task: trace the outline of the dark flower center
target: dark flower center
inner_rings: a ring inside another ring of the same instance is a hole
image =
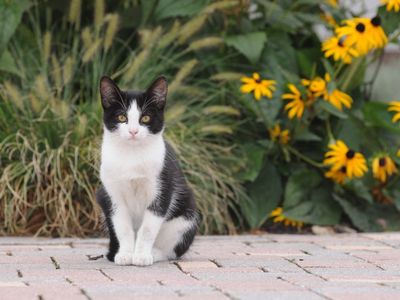
[[[338,46],[340,47],[344,47],[343,41],[341,38],[338,42]]]
[[[386,164],[386,158],[383,157],[379,159],[379,165],[380,167],[384,167]]]
[[[375,17],[371,19],[372,26],[373,24],[376,28],[377,27],[381,25],[381,18],[379,16],[375,16]]]
[[[355,155],[355,151],[354,151],[350,149],[350,150],[347,151],[346,156],[348,159],[352,159]]]
[[[341,167],[340,172],[346,174],[347,170],[346,166],[342,166],[344,167]]]
[[[361,33],[363,33],[365,30],[365,25],[362,23],[358,23],[356,26],[356,30]]]
[[[255,82],[259,84],[260,82],[261,84],[261,79],[256,79]]]

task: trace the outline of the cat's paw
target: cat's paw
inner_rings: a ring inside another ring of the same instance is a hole
[[[132,254],[127,252],[121,252],[123,253],[118,252],[115,256],[114,260],[115,264],[120,265],[131,265],[132,263]]]
[[[152,254],[140,253],[138,254],[134,254],[132,260],[132,264],[136,266],[148,266],[153,264],[153,256]]]

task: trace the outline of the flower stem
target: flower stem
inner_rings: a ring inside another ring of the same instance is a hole
[[[306,156],[302,154],[296,149],[290,146],[286,146],[286,147],[289,151],[290,152],[299,158],[313,166],[317,168],[324,168],[324,165],[321,163],[317,162]]]
[[[333,135],[331,125],[329,120],[328,118],[325,122],[326,126],[326,130],[328,135],[329,140],[328,143],[329,145],[330,143],[335,141],[335,139]]]
[[[364,59],[360,58],[356,60],[355,61],[350,67],[348,73],[347,73],[345,78],[344,81],[341,86],[341,90],[346,91],[350,83],[353,78],[359,67],[359,66],[363,60]]]

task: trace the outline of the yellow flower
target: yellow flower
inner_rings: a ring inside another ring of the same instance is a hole
[[[254,96],[256,100],[260,100],[261,96],[265,96],[271,99],[272,97],[273,91],[275,91],[276,87],[275,88],[276,82],[277,81],[271,80],[267,80],[261,79],[259,74],[254,72],[252,77],[242,77],[241,80],[243,84],[241,87],[241,92],[244,93],[249,93],[254,92]]]
[[[338,140],[335,144],[329,145],[330,150],[325,154],[325,158],[323,163],[326,165],[331,165],[332,171],[337,171],[344,167],[346,168],[346,175],[348,178],[359,177],[363,176],[366,171],[368,170],[364,156],[360,153],[348,148],[346,144],[342,141]]]
[[[290,134],[288,129],[282,130],[279,124],[276,124],[274,127],[269,129],[270,137],[272,141],[277,142],[283,145],[287,144],[289,142],[290,138]]]
[[[328,94],[326,98],[323,98],[329,102],[338,109],[342,111],[342,105],[343,105],[348,108],[351,108],[352,102],[352,98],[347,94],[337,89],[334,89],[332,93]]]
[[[396,154],[397,157],[400,157],[400,149],[399,149]]]
[[[302,78],[301,82],[303,86],[307,87],[310,92],[316,97],[319,97],[325,94],[327,88],[326,81],[320,77],[317,77],[311,80],[303,79]]]
[[[304,112],[305,107],[311,105],[313,100],[312,99],[308,99],[304,100],[300,92],[295,85],[291,84],[288,84],[288,87],[291,92],[292,93],[287,93],[282,95],[282,99],[285,100],[292,100],[287,104],[286,104],[284,108],[288,112],[288,116],[291,120],[292,119],[296,117],[299,119],[301,118]]]
[[[394,10],[395,12],[399,12],[400,10],[400,0],[381,0],[380,3],[386,5],[386,9],[387,11],[391,11]]]
[[[374,47],[378,48],[382,48],[388,43],[388,39],[382,27],[381,26],[381,18],[378,16],[376,16],[370,20],[371,27],[370,25],[368,31],[371,36],[372,36],[372,40],[374,41]]]
[[[384,47],[387,42],[387,37],[381,26],[381,20],[379,16],[377,16],[371,19],[367,18],[355,18],[344,21],[344,26],[336,28],[336,33],[339,39],[345,37],[349,44],[349,46],[353,46],[357,51],[360,55],[364,55],[368,53],[371,49]]]
[[[350,109],[353,101],[351,97],[347,94],[337,89],[335,89],[331,92],[330,93],[328,89],[326,89],[326,93],[324,95],[324,100],[328,101],[329,102],[339,110],[342,111],[342,105],[343,105],[349,109]],[[327,72],[325,75],[325,79],[328,84],[331,80],[330,76]]]
[[[325,173],[325,177],[332,179],[334,181],[339,184],[343,184],[346,178],[346,175],[347,171],[345,166],[344,166],[337,170],[332,169]]]
[[[393,124],[394,123],[400,120],[400,101],[393,101],[389,103],[389,106],[388,111],[394,111],[395,113],[392,119]]]
[[[324,100],[329,102],[338,109],[342,111],[342,105],[348,108],[351,108],[352,102],[352,98],[345,93],[335,88],[332,92],[329,93],[328,84],[331,80],[330,76],[327,72],[325,75],[325,80],[320,77],[317,77],[311,80],[304,79],[301,81],[304,86],[308,88],[308,90],[314,97],[318,97],[322,96]]]
[[[278,207],[272,211],[270,215],[273,219],[273,222],[276,223],[281,223],[281,222],[286,226],[288,226],[300,228],[304,226],[304,222],[293,220],[288,218],[283,214],[283,210],[282,207]]]
[[[395,163],[389,156],[385,155],[383,156],[379,156],[375,158],[374,159],[372,163],[373,175],[376,179],[382,182],[386,182],[387,178],[392,175],[392,174],[397,173],[397,169]]]
[[[349,45],[354,47],[360,55],[364,55],[368,53],[374,46],[374,42],[371,35],[367,32],[370,25],[370,20],[367,18],[353,18],[355,19],[345,20],[344,22],[344,26],[336,28],[336,33],[340,39],[345,37]]]
[[[344,63],[349,64],[352,62],[352,59],[359,56],[359,53],[349,43],[346,38],[337,39],[336,35],[324,41],[322,45],[322,50],[326,58],[332,57],[336,61],[342,60]]]

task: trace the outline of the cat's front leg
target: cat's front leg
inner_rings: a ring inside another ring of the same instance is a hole
[[[134,252],[135,239],[135,235],[132,224],[131,217],[129,216],[128,209],[122,204],[114,205],[116,206],[112,220],[115,232],[119,243],[119,247],[118,251],[115,256],[114,260],[115,264],[120,265],[132,265],[132,256]]]
[[[134,265],[139,266],[145,266],[152,265],[154,259],[152,253],[153,246],[156,238],[159,232],[161,226],[164,220],[164,218],[156,215],[155,213],[147,209],[144,215],[142,224],[138,230],[135,250],[132,261]]]

